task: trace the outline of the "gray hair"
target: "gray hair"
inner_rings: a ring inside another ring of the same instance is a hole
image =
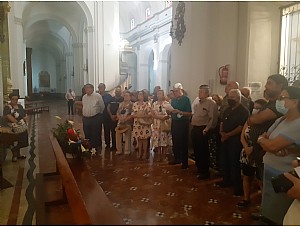
[[[239,97],[240,102],[241,101],[241,97],[242,95],[239,89],[231,89],[229,92],[230,95],[232,93],[235,94]]]

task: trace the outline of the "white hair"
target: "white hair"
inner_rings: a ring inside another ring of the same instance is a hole
[[[183,87],[181,83],[177,83],[172,87],[175,89],[183,89]]]
[[[240,102],[241,101],[241,97],[242,95],[239,89],[231,89],[229,92],[230,95],[232,93],[235,94],[239,97]]]

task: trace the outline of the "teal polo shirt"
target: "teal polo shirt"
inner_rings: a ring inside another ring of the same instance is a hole
[[[171,106],[175,109],[177,109],[184,112],[192,112],[191,107],[191,103],[190,99],[186,96],[182,96],[178,98],[173,98],[171,102]],[[173,113],[171,114],[172,120],[176,121],[189,120],[190,120],[190,117],[188,116],[184,116],[180,118],[177,117],[177,114],[173,114]]]

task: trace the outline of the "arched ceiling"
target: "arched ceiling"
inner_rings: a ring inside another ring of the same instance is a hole
[[[24,3],[24,8],[22,18],[23,24],[24,38],[28,47],[42,49],[52,54],[58,60],[60,60],[65,52],[71,52],[72,44],[74,42],[78,42],[82,33],[82,23],[86,23],[86,18],[84,12],[77,2],[42,2],[28,2]]]

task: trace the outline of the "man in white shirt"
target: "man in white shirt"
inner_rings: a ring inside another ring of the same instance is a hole
[[[76,96],[74,91],[71,90],[73,89],[69,89],[69,91],[65,94],[65,98],[68,102],[68,114],[69,116],[71,112],[72,114],[73,116],[74,114],[73,106],[74,104],[75,98]]]
[[[87,139],[89,139],[90,144],[92,148],[94,148],[99,152],[101,152],[102,148],[101,134],[102,128],[101,121],[102,123],[103,113],[105,106],[102,97],[99,93],[95,93],[94,90],[94,86],[91,84],[86,84],[85,86],[85,90],[86,94],[83,96],[82,100],[83,108],[82,112],[83,116],[83,128],[86,140]]]

